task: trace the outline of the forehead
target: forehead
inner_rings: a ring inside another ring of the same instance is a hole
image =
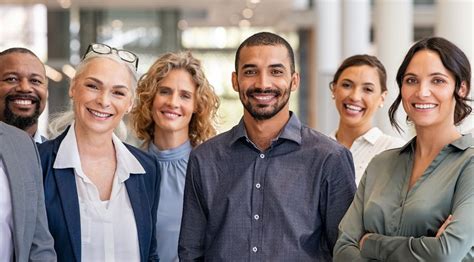
[[[447,72],[448,70],[444,66],[439,55],[435,52],[430,50],[423,50],[416,52],[411,59],[409,63],[406,71],[431,71],[435,70],[438,71]]]
[[[375,80],[379,80],[379,77],[377,69],[368,65],[358,65],[356,66],[351,66],[343,70],[341,74],[340,78],[354,78],[368,80],[372,79]]]
[[[78,77],[81,78],[93,77],[106,83],[112,83],[116,85],[124,85],[128,86],[132,80],[132,76],[128,69],[126,65],[112,59],[103,57],[98,57],[92,59],[85,64]]]
[[[6,55],[0,56],[0,70],[3,74],[3,72],[15,73],[34,74],[45,76],[45,69],[43,63],[39,59],[32,55],[27,53],[16,53],[11,53]]]
[[[286,47],[282,45],[260,45],[256,46],[246,46],[241,49],[239,59],[239,69],[241,66],[251,64],[257,66],[268,66],[274,64],[283,64],[285,67],[290,68],[290,59],[288,51]]]

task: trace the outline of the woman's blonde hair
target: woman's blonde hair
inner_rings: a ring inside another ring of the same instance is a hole
[[[130,74],[131,78],[131,87],[132,99],[133,99],[135,92],[138,77],[136,73],[128,63],[122,60],[114,54],[99,54],[91,52],[82,60],[76,68],[76,72],[74,76],[71,80],[70,87],[71,89],[73,87],[76,81],[83,73],[88,64],[93,60],[97,58],[104,58],[111,59],[125,66]],[[66,111],[58,113],[53,115],[53,119],[48,127],[48,134],[50,138],[55,138],[60,134],[74,121],[75,117],[73,110],[71,105],[70,109]],[[121,140],[125,140],[127,136],[127,129],[125,123],[121,120],[118,125],[115,129],[114,132]]]
[[[216,134],[215,124],[216,125],[217,112],[220,102],[212,87],[205,76],[200,61],[192,56],[191,52],[170,53],[166,53],[155,61],[146,74],[141,77],[138,83],[135,106],[131,113],[131,118],[134,130],[138,138],[144,141],[144,146],[146,146],[153,140],[155,123],[152,116],[152,108],[154,99],[161,81],[166,78],[172,70],[182,69],[189,73],[196,85],[195,100],[195,111],[192,116],[189,126],[189,138],[193,147],[199,145]]]

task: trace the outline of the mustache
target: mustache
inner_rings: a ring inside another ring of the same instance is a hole
[[[19,100],[23,99],[26,100],[30,100],[34,103],[39,103],[40,101],[40,100],[37,96],[26,94],[10,94],[12,95],[7,95],[5,99],[10,102],[11,101],[21,99]]]
[[[281,95],[281,91],[278,89],[269,89],[255,88],[251,88],[247,90],[246,93],[247,96],[251,96],[255,94],[275,94],[277,96]]]

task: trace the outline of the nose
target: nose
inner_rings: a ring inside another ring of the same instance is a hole
[[[271,85],[270,81],[270,77],[268,76],[264,73],[260,73],[257,78],[257,80],[255,84],[255,87],[263,88],[270,87]]]
[[[178,92],[173,92],[173,94],[168,97],[168,101],[167,102],[170,107],[174,108],[178,107],[178,101],[179,97]]]
[[[108,108],[110,105],[110,98],[108,93],[104,91],[99,94],[96,100],[99,105],[103,108]]]
[[[418,91],[418,96],[421,97],[427,97],[431,95],[430,84],[429,82],[425,81],[424,81],[420,83]]]
[[[31,87],[28,79],[26,78],[21,78],[16,88],[16,91],[26,93],[32,92],[32,87]]]
[[[349,98],[354,101],[360,101],[362,97],[362,92],[361,88],[352,88],[350,93]]]

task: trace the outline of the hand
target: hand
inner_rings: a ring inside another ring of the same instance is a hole
[[[362,250],[365,240],[373,233],[367,233],[360,239],[359,246],[360,250]]]
[[[446,229],[449,224],[453,219],[453,216],[451,215],[449,215],[447,219],[445,221],[440,227],[437,232],[436,237],[436,238],[440,238],[440,237],[442,234]]]

